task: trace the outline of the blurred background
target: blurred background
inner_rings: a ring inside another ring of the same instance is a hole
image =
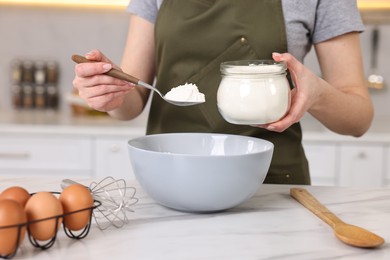
[[[52,84],[58,86],[58,109],[65,113],[69,112],[70,107],[65,98],[68,93],[72,92],[72,81],[74,74],[74,65],[69,57],[74,53],[83,54],[92,49],[99,48],[116,62],[120,63],[128,25],[128,15],[125,10],[128,0],[116,0],[106,1],[102,0],[76,1],[36,1],[0,0],[0,98],[0,110],[7,110],[15,108],[14,92],[23,91],[14,86],[15,80],[12,75],[22,66],[47,67],[52,65],[58,74],[58,78]],[[390,98],[389,83],[390,67],[386,66],[390,52],[388,48],[390,39],[390,19],[385,11],[377,11],[387,9],[390,1],[361,1],[359,3],[366,26],[366,30],[361,36],[367,78],[374,71],[371,64],[372,52],[372,35],[374,28],[378,31],[377,57],[377,74],[384,76],[384,85],[377,89],[371,91],[375,105],[377,118],[390,118],[389,102]],[[314,54],[312,51],[304,62],[315,71],[319,71]],[[21,85],[27,82],[15,82]]]

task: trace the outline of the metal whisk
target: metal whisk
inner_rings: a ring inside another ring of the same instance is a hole
[[[102,204],[93,211],[93,217],[99,229],[103,230],[111,226],[119,228],[128,223],[129,221],[127,214],[129,212],[135,212],[130,208],[139,201],[135,196],[136,188],[126,186],[126,181],[122,179],[115,179],[109,176],[98,182],[91,182],[89,186],[93,198]],[[63,189],[71,184],[78,183],[72,180],[64,179],[61,185]]]

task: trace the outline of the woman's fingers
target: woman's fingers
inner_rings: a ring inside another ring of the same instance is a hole
[[[100,111],[109,111],[121,106],[125,99],[125,95],[131,91],[134,87],[134,84],[106,75],[104,74],[115,66],[113,63],[98,50],[94,50],[84,55],[88,59],[92,61],[75,65],[75,77],[73,81],[73,85],[78,91],[78,95],[91,107]]]
[[[92,96],[92,97],[85,99],[86,103],[91,107],[98,111],[107,112],[112,110],[122,105],[123,104],[125,95],[131,91],[131,89],[125,91],[111,92],[108,94]]]
[[[98,96],[107,95],[113,93],[121,92],[125,92],[129,91],[133,89],[133,87],[127,84],[125,85],[121,85],[113,84],[115,85],[109,84],[98,84],[100,85],[93,86],[89,86],[82,88],[79,89],[79,96],[84,99],[87,99],[92,98]]]
[[[283,118],[276,122],[264,125],[257,126],[268,130],[278,132],[282,132],[292,125],[300,121],[300,120],[304,115],[317,95],[315,92],[315,80],[316,76],[312,73],[301,63],[290,54],[288,53],[279,54],[281,53],[273,53],[272,56],[274,60],[279,62],[282,61],[286,62],[286,64],[291,76],[295,87],[291,90],[291,105],[289,110]]]
[[[114,64],[111,60],[106,57],[102,52],[96,49],[91,51],[86,54],[85,53],[85,58],[89,59],[87,60],[102,62],[113,64]]]
[[[107,75],[101,74],[97,74],[99,75],[95,75],[88,77],[75,77],[73,81],[73,85],[78,89],[84,88],[87,87],[92,87],[100,85],[115,85],[127,88],[130,87],[131,89],[135,85],[129,82],[111,77]]]
[[[75,72],[76,76],[81,77],[88,77],[99,74],[103,74],[107,72],[112,69],[112,65],[110,63],[96,62],[92,62],[90,63],[84,63],[76,64],[75,68]]]

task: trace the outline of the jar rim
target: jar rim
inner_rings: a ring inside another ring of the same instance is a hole
[[[282,61],[278,62],[273,60],[237,60],[235,61],[225,61],[220,64],[220,69],[222,73],[227,74],[280,74],[286,72],[287,68],[286,62]]]

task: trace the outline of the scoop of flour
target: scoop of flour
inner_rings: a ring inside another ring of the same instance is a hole
[[[205,95],[202,93],[200,93],[198,87],[194,84],[190,83],[186,83],[183,85],[181,85],[177,87],[172,88],[165,96],[165,98],[174,101],[179,101],[198,102],[205,102]]]

